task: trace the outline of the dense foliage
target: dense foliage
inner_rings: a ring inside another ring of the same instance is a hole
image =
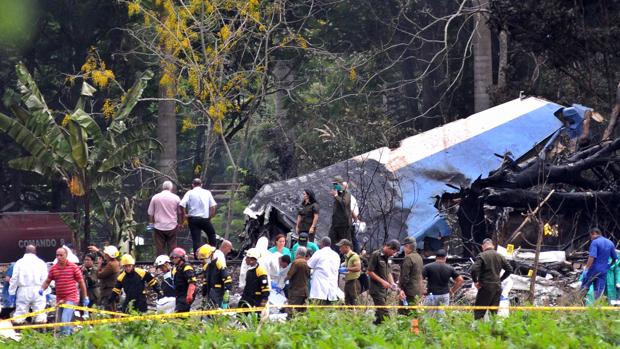
[[[593,309],[582,313],[541,312],[513,312],[509,318],[483,322],[474,322],[471,313],[453,313],[440,320],[427,316],[421,317],[418,336],[410,331],[410,319],[403,317],[392,319],[380,326],[372,325],[372,316],[359,312],[313,311],[287,322],[259,324],[256,318],[240,318],[234,321],[227,316],[214,319],[160,322],[139,322],[114,325],[106,325],[83,329],[73,336],[57,339],[49,333],[25,332],[21,343],[7,342],[6,348],[116,348],[346,348],[585,348],[610,348],[620,346],[620,324],[616,312],[602,312]]]

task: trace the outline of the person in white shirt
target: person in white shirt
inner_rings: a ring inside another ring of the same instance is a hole
[[[46,263],[36,256],[36,247],[32,245],[26,246],[24,257],[17,261],[14,267],[12,276],[10,280],[9,295],[15,298],[16,309],[14,315],[16,317],[30,312],[34,312],[45,309],[46,303],[46,296],[38,294],[42,284],[47,279],[48,273],[48,269]],[[45,323],[48,316],[44,313],[34,316],[34,323]],[[24,318],[13,321],[17,324],[22,324],[26,321]]]
[[[331,239],[328,237],[323,237],[320,242],[321,249],[313,254],[308,261],[308,266],[312,269],[312,273],[309,299],[313,299],[318,300],[320,304],[327,304],[338,299],[339,288],[338,287],[338,272],[340,265],[340,256],[331,247]]]
[[[202,244],[202,231],[206,233],[209,241],[207,242],[212,246],[217,246],[216,235],[214,228],[210,220],[215,214],[217,205],[210,191],[202,188],[202,183],[199,178],[195,178],[192,182],[193,189],[185,193],[179,205],[184,208],[185,213],[188,217],[188,224],[192,239],[194,254]]]
[[[225,269],[227,266],[226,261],[226,257],[232,250],[232,243],[228,240],[223,240],[221,243],[220,247],[214,253],[214,259],[219,259],[223,264]]]
[[[181,200],[176,194],[172,193],[173,185],[172,181],[165,181],[162,185],[162,191],[152,197],[148,209],[149,221],[154,229],[154,237],[157,255],[168,255],[173,249],[177,247],[177,235],[179,223],[183,221],[182,211],[179,205]]]

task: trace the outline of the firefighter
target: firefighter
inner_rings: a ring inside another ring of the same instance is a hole
[[[113,290],[112,301],[117,302],[121,294],[121,290],[124,290],[126,296],[121,308],[123,312],[128,312],[131,306],[139,312],[147,312],[147,300],[145,292],[145,287],[151,287],[158,295],[160,292],[157,279],[153,277],[151,273],[143,269],[135,267],[135,260],[130,254],[126,254],[121,257],[120,263],[124,271],[118,276],[116,284]]]
[[[203,285],[202,292],[203,297],[207,300],[209,308],[221,308],[223,301],[225,292],[230,292],[232,285],[232,278],[226,268],[225,260],[222,260],[222,257],[218,257],[214,254],[215,248],[209,244],[205,244],[198,249],[197,256],[203,263],[204,277],[205,281]]]
[[[266,305],[270,294],[270,288],[268,280],[268,275],[266,270],[263,266],[259,265],[258,260],[261,255],[259,250],[255,248],[251,248],[246,253],[246,264],[248,265],[248,269],[246,273],[245,285],[240,302],[241,307],[262,307]]]
[[[189,312],[195,295],[196,287],[196,279],[195,272],[192,266],[186,263],[187,254],[183,248],[178,247],[173,249],[170,255],[171,260],[174,264],[174,268],[172,271],[176,294],[175,312]]]

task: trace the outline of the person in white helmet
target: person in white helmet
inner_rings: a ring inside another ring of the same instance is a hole
[[[256,248],[252,248],[247,250],[245,259],[248,266],[245,278],[245,285],[240,302],[239,303],[241,307],[262,307],[266,305],[270,294],[270,288],[267,270],[257,262],[261,256],[261,252]]]
[[[145,287],[150,287],[158,296],[160,292],[157,279],[153,277],[151,273],[143,269],[135,267],[135,259],[130,254],[126,254],[121,257],[121,264],[124,270],[118,277],[116,285],[113,290],[113,293],[111,301],[116,302],[121,294],[121,290],[124,290],[126,296],[121,308],[123,312],[127,312],[131,309],[135,309],[139,312],[147,312],[147,300],[145,292]]]
[[[162,294],[161,298],[157,300],[156,305],[157,312],[162,313],[173,313],[175,309],[176,295],[172,273],[172,268],[170,258],[166,255],[159,255],[155,261],[155,266],[160,273],[158,276]]]
[[[98,263],[97,277],[100,282],[100,304],[105,310],[114,311],[116,310],[116,306],[115,302],[111,302],[110,300],[113,293],[112,289],[115,287],[117,278],[121,271],[119,262],[117,259],[119,256],[119,250],[114,246],[110,245],[104,247],[103,251],[100,251],[96,246],[91,246],[88,248],[91,252],[96,253],[100,256]]]
[[[23,315],[31,311],[35,312],[44,309],[46,305],[46,297],[37,293],[48,276],[48,268],[44,261],[36,256],[36,247],[33,245],[26,246],[24,257],[18,260],[15,264],[12,276],[10,280],[9,293],[10,297],[15,297],[16,309],[13,316]],[[33,318],[35,323],[46,323],[46,314],[39,314]],[[20,324],[25,323],[25,319],[16,319],[13,323]]]

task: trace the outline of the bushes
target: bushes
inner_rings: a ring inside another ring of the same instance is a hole
[[[565,348],[603,348],[620,346],[620,320],[617,312],[603,312],[593,309],[586,312],[575,313],[553,312],[513,312],[509,318],[485,322],[474,322],[470,312],[454,312],[439,320],[425,316],[420,319],[420,335],[410,334],[410,319],[403,317],[393,318],[380,326],[372,325],[373,316],[366,312],[322,310],[311,311],[285,323],[270,323],[260,324],[256,316],[230,317],[226,316],[202,321],[197,318],[164,322],[140,322],[106,325],[82,329],[73,336],[56,339],[49,333],[25,332],[21,343],[7,342],[6,348],[133,348],[319,348],[542,348],[558,347]]]

